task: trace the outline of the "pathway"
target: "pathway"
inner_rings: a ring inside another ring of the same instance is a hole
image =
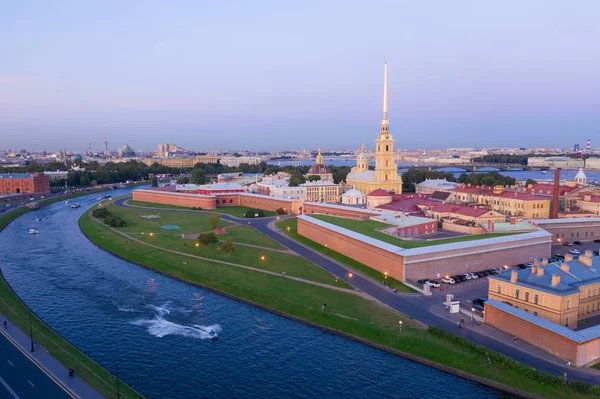
[[[118,234],[128,239],[140,244],[163,251],[179,255],[197,259],[226,265],[241,268],[284,278],[335,290],[357,295],[367,299],[374,300],[369,295],[359,290],[338,287],[301,278],[287,275],[287,273],[285,276],[280,273],[229,262],[210,258],[203,257],[169,249],[151,244],[138,239],[104,224],[102,222],[88,214],[88,217],[105,227]]]
[[[69,377],[67,368],[46,351],[43,347],[36,345],[35,351],[31,352],[31,338],[8,320],[6,329],[3,325],[0,331],[0,398],[29,399],[39,398],[58,399],[78,398],[85,399],[100,399],[104,397],[77,376],[77,369],[74,377]],[[0,319],[4,322],[7,318],[0,314]]]

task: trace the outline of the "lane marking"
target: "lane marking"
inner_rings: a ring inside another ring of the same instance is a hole
[[[8,391],[15,399],[20,399],[20,398],[11,388],[5,381],[1,376],[0,378],[0,382]]]
[[[8,362],[11,366],[15,366],[14,365],[9,359]]]
[[[73,399],[77,399],[77,397],[67,389],[67,387],[60,381],[43,368],[41,364],[40,364],[31,356],[25,351],[7,334],[4,331],[0,330],[0,334],[2,334],[8,341],[12,343],[15,348],[16,348],[32,362],[41,371],[45,374],[60,388],[68,395]],[[15,397],[17,399],[21,398]]]
[[[33,387],[36,386],[29,380],[27,380],[29,384]]]

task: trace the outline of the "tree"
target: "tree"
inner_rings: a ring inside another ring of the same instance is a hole
[[[90,179],[88,174],[86,173],[82,174],[79,179],[80,181],[80,185],[85,186],[89,185],[90,183]]]
[[[291,187],[296,187],[306,182],[306,180],[302,173],[300,171],[296,170],[291,175],[289,183],[290,188]]]
[[[189,183],[189,179],[186,177],[181,177],[176,180],[177,185],[178,184],[187,184]]]
[[[276,214],[279,215],[286,215],[287,213],[283,208],[279,208],[276,210]]]
[[[319,175],[311,175],[308,177],[308,181],[310,182],[314,181],[318,181],[322,179],[321,178]]]
[[[152,176],[151,183],[151,187],[158,187],[158,180],[156,176]]]
[[[228,238],[222,246],[222,250],[229,255],[234,252],[235,252],[236,249],[234,244],[231,238]]]
[[[221,218],[221,216],[215,213],[212,213],[208,218],[209,223],[212,227],[214,230],[219,225]]]
[[[206,184],[207,180],[206,175],[203,169],[199,168],[195,169],[193,169],[191,173],[191,182],[195,184]]]
[[[527,179],[525,184],[528,188],[529,185],[535,185],[539,183],[535,180],[529,178],[530,179]]]
[[[205,244],[204,245],[217,243],[219,241],[216,235],[212,232],[208,233],[202,233],[198,236],[198,240],[201,244]]]

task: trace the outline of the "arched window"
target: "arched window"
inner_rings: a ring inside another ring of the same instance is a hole
[[[418,236],[418,230],[416,226],[414,229],[414,233],[413,235],[414,237]]]
[[[380,151],[380,146],[378,146],[378,151]]]
[[[385,150],[388,151],[389,151],[389,147],[390,146],[386,145]]]

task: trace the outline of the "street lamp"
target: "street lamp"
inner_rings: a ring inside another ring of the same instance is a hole
[[[473,325],[473,317],[475,310],[474,306],[471,310],[472,311],[471,314],[471,322]]]
[[[261,256],[260,260],[261,258],[261,260],[265,260],[265,256],[263,256],[265,255]]]
[[[351,278],[354,276],[352,275],[354,274],[350,273],[347,275]]]

